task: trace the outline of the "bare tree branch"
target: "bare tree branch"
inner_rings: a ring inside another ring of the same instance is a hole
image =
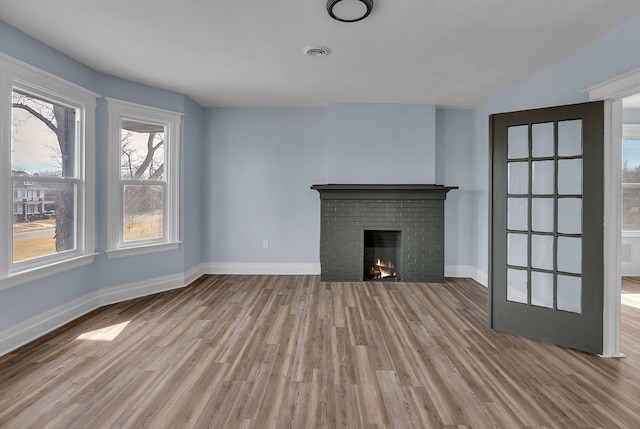
[[[37,111],[31,107],[25,104],[19,103],[13,103],[13,107],[22,109],[28,112],[44,123],[44,124],[55,133],[58,134],[58,129],[53,123],[53,122]]]

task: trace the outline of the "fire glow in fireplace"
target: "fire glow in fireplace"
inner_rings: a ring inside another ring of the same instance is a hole
[[[441,282],[444,278],[444,201],[449,190],[458,188],[439,185],[415,184],[399,185],[338,184],[312,185],[320,194],[321,205],[320,246],[321,281],[353,282],[366,281]]]
[[[401,281],[397,268],[399,253],[400,231],[372,230],[364,230],[364,270],[363,279],[366,281],[375,281],[379,280],[390,281]]]

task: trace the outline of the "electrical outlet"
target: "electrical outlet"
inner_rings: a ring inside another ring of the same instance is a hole
[[[262,244],[263,249],[265,249],[269,248],[269,241],[265,239]]]

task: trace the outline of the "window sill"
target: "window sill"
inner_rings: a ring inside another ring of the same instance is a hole
[[[104,251],[109,259],[113,259],[125,257],[136,256],[168,251],[177,250],[182,241],[177,241],[179,242],[164,243],[135,246],[108,250]]]
[[[11,274],[5,277],[0,280],[0,290],[7,289],[22,284],[41,279],[59,273],[91,264],[94,260],[97,253],[92,253],[57,262],[56,262]]]
[[[640,237],[640,231],[622,231],[622,237]]]

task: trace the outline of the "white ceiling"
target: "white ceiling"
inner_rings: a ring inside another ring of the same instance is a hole
[[[326,0],[113,0],[99,1],[77,0],[0,0],[0,19],[99,71],[186,94],[203,106],[322,106],[332,102],[366,102],[423,103],[462,108],[472,107],[544,70],[627,20],[640,14],[640,0],[377,0],[369,18],[356,23],[340,23],[326,15]],[[328,57],[306,57],[301,50],[312,43],[327,46],[332,51]]]

